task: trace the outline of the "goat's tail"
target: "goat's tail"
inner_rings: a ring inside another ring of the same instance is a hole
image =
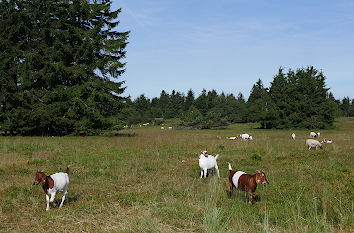
[[[228,163],[229,171],[232,171],[232,168],[230,163]]]
[[[69,176],[69,166],[68,167],[67,165],[66,172]]]
[[[219,156],[219,155],[218,153],[215,157],[215,160],[217,160]]]

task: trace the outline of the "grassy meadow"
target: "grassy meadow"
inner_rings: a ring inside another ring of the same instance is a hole
[[[236,124],[222,130],[162,130],[157,126],[121,130],[119,136],[107,137],[0,137],[0,232],[354,232],[354,118],[338,118],[335,129],[321,130],[321,138],[331,138],[335,143],[325,145],[323,150],[306,150],[305,141],[309,134],[310,130],[258,130],[254,124]],[[55,205],[49,212],[45,211],[45,195],[41,187],[32,185],[36,170],[44,170],[48,175],[63,170],[70,164],[69,199],[61,209],[57,208],[62,194],[57,193]],[[239,192],[230,200],[229,193],[227,162],[235,169],[252,173],[256,170],[264,170],[270,183],[266,186],[258,186],[256,191],[259,201],[251,205],[243,193]],[[221,178],[215,176],[204,179],[199,179],[198,153],[202,150],[208,150],[209,154],[220,154],[218,161]],[[243,141],[225,140],[226,136],[235,136],[243,132],[252,133],[254,141]],[[291,132],[296,133],[296,141],[291,140]]]

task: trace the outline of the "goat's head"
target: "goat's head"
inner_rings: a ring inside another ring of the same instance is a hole
[[[37,184],[42,183],[42,185],[44,185],[46,181],[46,176],[44,172],[42,171],[37,171],[35,176],[35,180],[33,184],[34,185],[39,185]]]
[[[201,151],[201,155],[202,154],[206,157],[208,157],[208,153],[205,149],[204,151]]]
[[[269,184],[268,180],[267,180],[265,172],[261,171],[257,171],[256,176],[256,183],[259,184]]]

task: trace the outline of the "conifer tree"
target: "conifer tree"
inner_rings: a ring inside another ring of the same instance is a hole
[[[116,81],[124,71],[124,64],[122,60],[125,56],[125,49],[127,42],[128,32],[118,32],[114,29],[118,26],[117,17],[121,10],[111,11],[111,0],[96,2],[76,0],[71,1],[33,0],[26,1],[2,1],[1,5],[7,2],[16,2],[17,14],[21,14],[23,18],[13,23],[11,29],[25,27],[17,41],[18,48],[10,47],[16,51],[15,83],[18,90],[18,95],[23,101],[17,106],[5,110],[4,114],[8,119],[12,113],[20,117],[11,122],[16,128],[17,134],[32,135],[63,135],[72,133],[93,134],[98,130],[111,128],[114,124],[116,116],[123,106],[123,98],[119,96],[124,92],[123,82]],[[5,122],[1,120],[0,125],[3,130],[10,130]],[[1,72],[6,74],[6,70],[1,66]],[[5,36],[1,34],[0,42]],[[4,25],[4,20],[0,24]]]
[[[252,122],[256,122],[261,120],[261,116],[263,113],[264,107],[262,99],[265,93],[265,89],[264,87],[261,79],[257,79],[259,80],[253,86],[251,90],[250,96],[249,96],[247,104],[248,112],[248,121]]]
[[[194,102],[194,93],[190,88],[189,90],[186,97],[184,107],[184,111],[186,111],[191,107]]]

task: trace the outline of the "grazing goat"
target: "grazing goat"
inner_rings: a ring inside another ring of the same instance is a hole
[[[270,184],[267,180],[266,175],[263,171],[257,171],[257,173],[252,175],[250,174],[246,174],[246,173],[242,171],[232,170],[231,165],[229,162],[229,174],[230,194],[231,198],[233,195],[233,190],[234,186],[237,189],[247,192],[252,199],[252,204],[254,204],[256,195],[255,194],[255,190],[256,192],[257,185],[264,184]]]
[[[317,137],[317,134],[314,132],[310,132],[310,137],[313,138]]]
[[[60,208],[61,208],[66,198],[68,191],[67,193],[69,182],[69,167],[67,167],[66,172],[66,173],[61,172],[48,176],[42,171],[37,171],[33,185],[38,185],[40,182],[46,195],[46,199],[47,203],[46,210],[47,212],[49,209],[49,203],[51,203],[54,201],[56,193],[57,192],[59,191],[63,193],[63,195],[61,203],[59,207]],[[51,195],[50,199],[49,195]]]
[[[226,139],[233,140],[239,139],[241,137],[237,136],[232,136],[234,137],[226,137]]]
[[[199,165],[201,169],[200,176],[200,178],[206,178],[207,173],[208,169],[216,169],[218,177],[220,178],[218,166],[216,161],[219,156],[218,153],[215,157],[211,155],[208,155],[208,152],[203,150],[199,156]]]
[[[315,148],[317,151],[318,147],[321,149],[323,149],[322,145],[319,141],[312,139],[307,139],[306,141],[306,145],[309,150],[312,148]]]
[[[324,143],[331,144],[333,141],[330,139],[325,139],[327,138],[323,139],[324,140],[320,142],[323,144]]]
[[[294,141],[296,136],[295,133],[292,133],[292,138]]]
[[[251,135],[247,134],[240,134],[241,139],[245,140],[249,139],[247,140],[253,140],[253,137]]]

